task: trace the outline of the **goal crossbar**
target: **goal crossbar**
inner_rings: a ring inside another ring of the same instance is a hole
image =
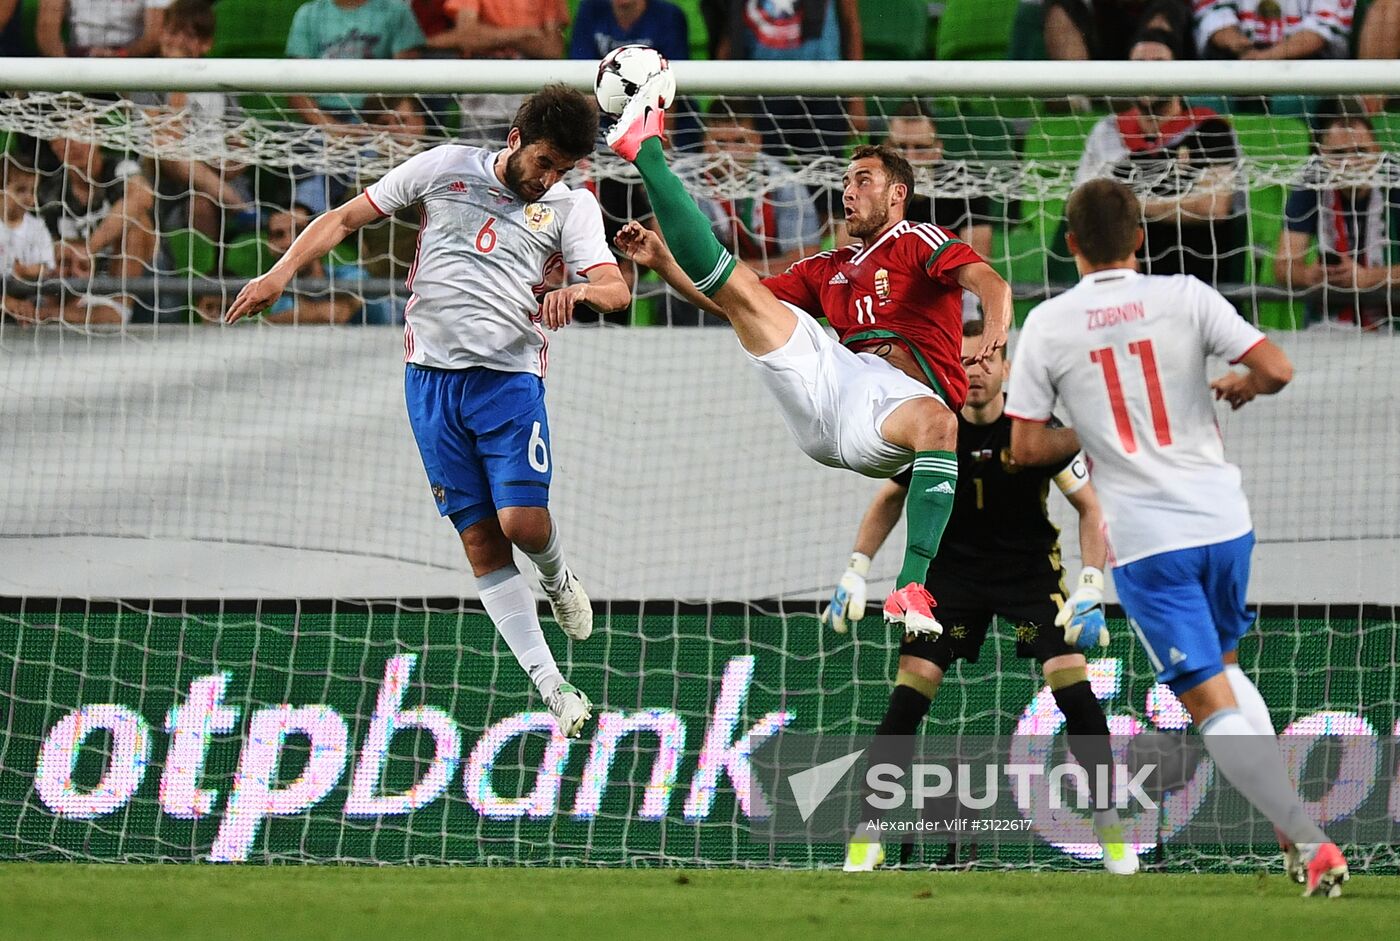
[[[1400,72],[1390,60],[1352,60],[1331,62],[1128,62],[892,61],[822,62],[820,69],[794,68],[790,62],[693,61],[673,63],[679,87],[691,93],[762,95],[769,94],[852,95],[973,94],[988,95],[1136,94],[1158,89],[1180,94],[1210,93],[1238,95],[1400,93]],[[596,67],[592,61],[403,60],[189,59],[66,59],[60,68],[43,58],[0,58],[0,87],[47,91],[195,91],[300,92],[367,91],[395,93],[530,92],[553,80],[584,88],[592,85]]]

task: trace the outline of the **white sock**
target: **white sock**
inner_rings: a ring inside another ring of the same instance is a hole
[[[546,698],[553,694],[564,679],[553,657],[539,623],[534,595],[526,579],[513,564],[477,578],[480,599],[488,615],[533,683]]]
[[[1210,716],[1199,729],[1207,750],[1220,772],[1252,805],[1272,822],[1277,830],[1292,842],[1304,846],[1328,841],[1325,834],[1307,815],[1300,799],[1290,781],[1276,738],[1259,734],[1238,709],[1223,709]]]
[[[1275,736],[1276,734],[1268,708],[1257,688],[1237,664],[1226,664],[1225,673],[1237,702],[1237,707],[1257,734]]]
[[[557,527],[551,519],[551,532],[546,545],[536,553],[522,549],[538,569],[542,586],[551,591],[555,590],[562,584],[565,568]]]

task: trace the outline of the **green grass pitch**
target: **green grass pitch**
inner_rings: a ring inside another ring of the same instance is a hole
[[[1099,873],[967,872],[887,872],[853,877],[837,872],[666,870],[139,866],[130,865],[7,864],[0,867],[0,936],[31,941],[218,939],[304,941],[477,939],[683,939],[931,937],[1058,939],[1124,937],[1139,941],[1187,938],[1378,938],[1392,935],[1400,893],[1400,877],[1354,877],[1340,900],[1305,899],[1279,874],[1253,876],[1145,874],[1119,879]]]

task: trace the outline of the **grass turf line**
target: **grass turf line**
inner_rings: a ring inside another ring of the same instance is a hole
[[[887,872],[865,875],[799,871],[269,867],[235,867],[47,864],[0,864],[0,936],[31,941],[220,939],[299,941],[482,939],[617,939],[764,938],[864,937],[898,930],[968,938],[1097,937],[1125,932],[1136,941],[1201,937],[1204,928],[1213,939],[1253,938],[1384,937],[1393,932],[1400,877],[1354,877],[1339,900],[1306,899],[1280,874],[1253,876],[1144,874],[1127,879],[1099,873],[955,873]]]

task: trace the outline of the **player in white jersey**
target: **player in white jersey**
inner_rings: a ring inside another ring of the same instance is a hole
[[[408,159],[358,196],[312,221],[273,268],[243,288],[225,318],[229,323],[274,304],[300,266],[326,253],[361,226],[415,204],[422,214],[417,254],[406,280],[411,293],[405,317],[405,391],[410,420],[439,512],[454,522],[474,574],[484,608],[544,698],[565,736],[577,736],[592,709],[587,697],[564,679],[541,632],[532,592],[513,562],[512,543],[533,560],[560,627],[573,639],[585,640],[592,631],[592,607],[577,578],[565,565],[547,501],[553,466],[542,381],[548,365],[548,341],[541,326],[554,331],[571,322],[576,304],[614,311],[630,303],[630,292],[607,245],[598,201],[587,190],[570,190],[560,179],[595,146],[598,114],[593,100],[566,86],[553,84],[526,99],[517,112],[503,152],[445,143]]]
[[[1245,599],[1254,535],[1239,470],[1225,460],[1211,394],[1238,409],[1258,395],[1276,394],[1291,380],[1292,368],[1285,354],[1242,318],[1216,291],[1191,276],[1143,276],[1136,271],[1135,255],[1143,240],[1141,205],[1128,187],[1107,179],[1084,183],[1069,200],[1067,242],[1083,278],[1075,288],[1034,308],[1020,336],[1016,377],[1005,410],[1014,420],[1011,448],[1014,461],[1037,465],[1066,457],[1083,447],[1104,512],[1120,601],[1159,678],[1172,689],[1189,712],[1220,772],[1278,829],[1293,877],[1303,874],[1309,894],[1337,895],[1347,876],[1346,861],[1305,810],[1288,777],[1265,701],[1237,663],[1238,642],[1253,624]],[[1066,639],[1086,650],[1106,641],[1102,608],[1092,599],[1072,599]],[[1206,370],[1210,356],[1247,367],[1209,381]],[[1053,407],[1073,428],[1049,428]]]

